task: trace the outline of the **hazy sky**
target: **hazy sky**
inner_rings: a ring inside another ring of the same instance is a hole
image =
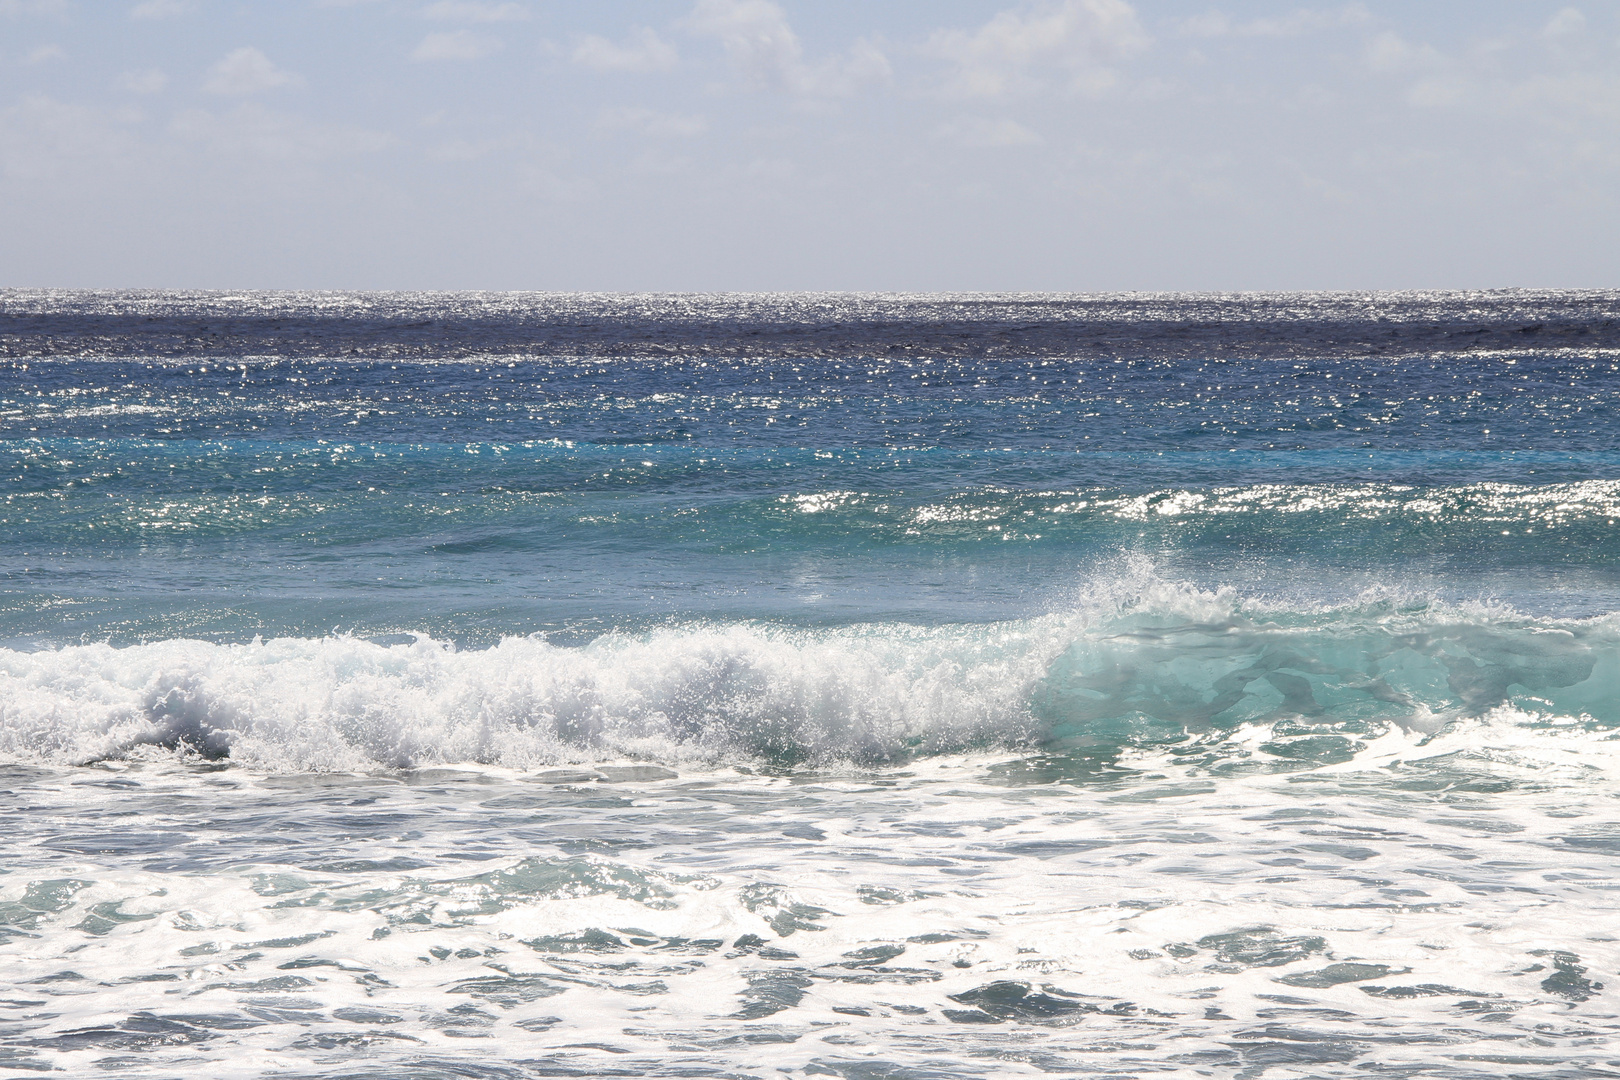
[[[1064,290],[1620,286],[1620,1],[1461,0],[1304,4],[1247,0],[641,0],[0,0],[0,286],[559,289],[564,290]]]

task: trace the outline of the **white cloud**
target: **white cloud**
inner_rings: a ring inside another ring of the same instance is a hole
[[[992,119],[981,117],[962,117],[941,125],[935,132],[938,137],[970,148],[992,148],[1039,144],[1044,141],[1037,133],[1009,118]]]
[[[631,130],[661,138],[680,138],[696,136],[707,130],[707,122],[703,117],[658,112],[644,108],[625,107],[605,110],[599,116],[600,127],[611,130]]]
[[[10,17],[43,16],[64,14],[68,6],[66,0],[0,0],[0,16]]]
[[[217,156],[289,162],[305,162],[378,151],[390,145],[393,140],[386,134],[347,126],[322,124],[298,116],[272,111],[256,104],[244,104],[227,113],[218,114],[203,110],[192,110],[179,114],[170,125],[170,133],[184,141],[200,144]]]
[[[893,73],[887,58],[877,46],[864,38],[857,40],[846,55],[810,64],[803,56],[803,50],[782,9],[771,0],[699,0],[685,23],[694,34],[719,40],[731,60],[756,84],[814,96],[843,96],[855,92],[861,85],[885,80]]]
[[[1389,31],[1372,40],[1367,53],[1368,65],[1379,74],[1411,79],[1403,95],[1412,106],[1429,109],[1454,108],[1469,110],[1520,129],[1527,123],[1572,136],[1591,146],[1612,142],[1620,132],[1620,70],[1611,62],[1586,67],[1564,55],[1548,69],[1515,72],[1499,63],[1500,50],[1463,52],[1454,57],[1425,44],[1412,43]],[[1553,17],[1542,32],[1550,38],[1579,32],[1585,21],[1574,8],[1566,8]],[[1532,57],[1544,50],[1526,50],[1526,56]]]
[[[59,46],[52,44],[37,47],[29,52],[24,58],[24,64],[34,65],[56,60],[65,59],[68,54]]]
[[[492,153],[506,149],[509,145],[509,140],[487,140],[475,141],[460,139],[454,139],[434,145],[425,153],[429,159],[436,161],[462,163],[478,160]]]
[[[947,88],[951,94],[974,97],[991,97],[1039,87],[1039,70],[1049,67],[1067,71],[1076,89],[1099,89],[1114,81],[1108,65],[1141,51],[1149,43],[1133,8],[1123,0],[1060,0],[999,12],[976,31],[938,30],[929,39],[924,50],[950,62],[957,68]]]
[[[1233,24],[1230,16],[1220,12],[1211,12],[1179,20],[1178,28],[1181,33],[1188,36],[1214,38],[1229,36],[1233,31]]]
[[[168,77],[163,71],[155,68],[125,72],[116,82],[118,89],[137,94],[151,94],[159,92],[167,85]]]
[[[582,39],[572,54],[573,61],[598,71],[648,72],[669,70],[675,67],[678,57],[674,47],[660,38],[652,29],[638,28],[631,33],[629,41],[622,45],[596,35],[589,35]]]
[[[795,180],[799,172],[797,163],[790,159],[782,158],[758,158],[749,162],[743,171],[749,179],[765,181],[772,184],[781,184]]]
[[[1333,9],[1299,9],[1281,16],[1259,18],[1244,22],[1236,21],[1224,13],[1215,12],[1180,20],[1179,31],[1188,36],[1212,38],[1230,37],[1271,38],[1286,38],[1368,24],[1372,17],[1364,5],[1356,3]]]
[[[638,176],[653,177],[673,177],[691,173],[695,164],[689,156],[668,154],[657,148],[649,148],[638,154],[629,165],[629,172]]]
[[[1411,104],[1425,108],[1444,108],[1463,103],[1475,89],[1468,80],[1458,75],[1439,75],[1419,80],[1408,89],[1406,97]]]
[[[687,23],[694,33],[719,39],[729,56],[761,81],[779,81],[791,70],[802,64],[802,49],[782,9],[770,0],[698,0]]]
[[[523,189],[531,196],[553,203],[580,203],[593,199],[598,193],[597,186],[588,178],[567,176],[559,173],[546,164],[529,164],[521,167],[516,171]]]
[[[1445,58],[1431,46],[1411,43],[1393,32],[1387,31],[1372,39],[1367,48],[1367,61],[1374,70],[1382,72],[1394,72],[1433,68],[1445,64]]]
[[[212,67],[203,88],[212,93],[228,95],[245,95],[288,86],[301,85],[302,79],[298,76],[280,69],[259,50],[251,47],[242,47],[229,53]]]
[[[464,61],[476,60],[493,54],[503,48],[503,44],[499,39],[463,30],[428,34],[411,54],[412,59],[422,61],[436,61],[441,60]]]
[[[144,0],[131,8],[130,17],[137,19],[158,19],[172,17],[185,13],[190,5],[183,0]]]
[[[485,23],[520,21],[528,20],[531,16],[530,10],[519,4],[511,2],[486,2],[482,0],[438,0],[424,7],[422,13],[424,17],[437,20]]]
[[[1369,42],[1366,52],[1367,63],[1373,71],[1387,75],[1416,77],[1416,81],[1408,85],[1404,96],[1409,104],[1422,108],[1445,108],[1460,104],[1478,94],[1478,89],[1465,70],[1449,57],[1429,45],[1410,42],[1394,33],[1386,31]]]
[[[1612,144],[1616,124],[1620,126],[1620,72],[1577,71],[1534,75],[1507,88],[1505,95],[1508,104],[1521,113],[1534,116],[1544,123],[1570,131],[1590,135],[1593,131],[1590,121],[1599,121],[1607,126]]]
[[[1542,30],[1543,35],[1550,38],[1574,35],[1585,29],[1586,21],[1584,14],[1578,9],[1573,7],[1565,7],[1556,13],[1545,25]]]
[[[15,105],[0,111],[0,176],[17,180],[46,180],[85,174],[84,167],[92,162],[108,168],[121,162],[135,145],[128,129],[134,118],[129,115],[58,102],[44,96],[32,95]]]

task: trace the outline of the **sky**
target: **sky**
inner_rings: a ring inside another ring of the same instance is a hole
[[[1064,291],[1620,287],[1620,1],[1436,0],[1315,4],[1250,0],[224,0],[0,0],[0,287],[559,290],[564,291]]]

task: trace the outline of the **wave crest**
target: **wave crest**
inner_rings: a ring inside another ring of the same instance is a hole
[[[0,752],[15,760],[79,763],[160,748],[283,769],[357,769],[471,762],[517,767],[629,757],[665,761],[763,760],[782,765],[841,760],[877,764],[905,756],[1029,738],[1028,691],[1062,641],[1039,624],[987,634],[981,630],[872,627],[822,634],[747,625],[678,627],[638,637],[613,633],[580,648],[559,647],[539,638],[509,638],[488,649],[463,651],[423,636],[411,644],[382,645],[354,638],[283,639],[232,646],[180,639],[124,648],[88,644],[35,653],[0,652]]]
[[[639,635],[612,633],[575,648],[528,636],[469,651],[426,637],[391,645],[344,637],[224,644],[179,639],[124,648],[86,644],[30,653],[0,650],[0,756],[13,761],[71,763],[161,753],[217,757],[277,770],[355,770],[473,762],[517,768],[631,758],[668,764],[879,765],[979,748],[1115,751],[1131,746],[1219,741],[1230,733],[1269,724],[1275,737],[1260,750],[1275,757],[1323,762],[1342,758],[1391,725],[1432,731],[1448,720],[1508,708],[1531,718],[1575,717],[1599,726],[1620,725],[1620,624],[1614,619],[1539,621],[1509,611],[1370,597],[1352,606],[1304,610],[1245,601],[1228,592],[1203,592],[1138,576],[1096,589],[1077,612],[1004,623],[934,627],[886,624],[811,631],[750,623],[673,626]]]

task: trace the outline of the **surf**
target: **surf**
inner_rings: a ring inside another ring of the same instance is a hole
[[[1290,605],[1182,584],[1121,579],[1098,584],[1074,610],[1000,622],[933,625],[879,623],[813,628],[755,621],[674,623],[638,632],[612,631],[575,645],[539,635],[509,636],[486,648],[465,648],[426,635],[291,637],[236,643],[175,639],[133,645],[81,644],[34,650],[0,650],[0,755],[12,762],[68,764],[157,755],[221,759],[274,771],[395,769],[465,762],[523,769],[628,759],[663,765],[726,764],[773,769],[891,766],[930,756],[989,749],[1048,754],[1218,742],[1243,727],[1269,729],[1272,758],[1344,759],[1388,729],[1435,730],[1449,721],[1511,708],[1531,723],[1566,717],[1602,729],[1620,725],[1620,620],[1535,618],[1505,607],[1373,594],[1342,605]]]

